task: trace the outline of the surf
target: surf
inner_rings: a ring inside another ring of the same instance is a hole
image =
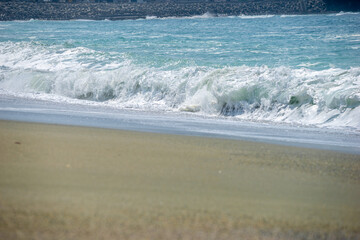
[[[31,45],[24,44],[23,49],[10,47],[11,51],[8,55],[3,51],[1,61],[1,75],[0,88],[5,92],[40,99],[47,99],[59,96],[59,101],[69,99],[81,104],[90,104],[95,103],[125,108],[159,111],[182,111],[205,115],[232,117],[251,120],[261,120],[323,126],[360,128],[360,67],[346,69],[336,68],[331,68],[323,70],[312,70],[304,67],[300,68],[257,66],[207,67],[201,66],[183,67],[170,70],[137,64],[130,59],[119,54],[114,62],[114,57],[84,47],[59,50],[41,46],[37,49],[33,49]]]

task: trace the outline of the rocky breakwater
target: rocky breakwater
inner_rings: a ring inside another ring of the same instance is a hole
[[[18,1],[0,2],[0,21],[21,20],[28,20],[32,19],[51,20],[89,19],[100,20],[106,19],[113,20],[131,19],[144,18],[148,16],[165,17],[179,17],[199,15],[210,13],[214,15],[251,15],[274,14],[298,14],[323,13],[327,11],[326,6],[323,0],[269,0],[265,1],[247,0],[239,2],[198,2],[194,1],[185,3],[168,2],[140,3],[52,3],[48,2],[44,3]]]

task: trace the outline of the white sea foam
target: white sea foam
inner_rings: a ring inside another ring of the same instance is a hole
[[[297,65],[300,67],[309,67],[316,66],[321,64],[321,62],[317,62],[313,63],[303,63]]]
[[[157,16],[146,16],[145,20],[146,19],[149,20],[153,19],[157,19]]]
[[[317,15],[319,14],[284,14],[279,16],[282,18],[286,18],[289,17],[293,18],[294,17],[312,17]]]
[[[164,17],[150,16],[146,16],[145,19],[137,19],[140,20],[151,20],[158,19],[162,20],[177,19],[204,19],[211,18],[220,17],[222,16],[215,15],[209,12],[207,12],[201,15],[188,16],[180,17]]]
[[[281,18],[292,17],[297,17],[302,15],[293,15],[283,14],[285,15],[280,15]]]
[[[240,17],[238,18],[245,19],[249,19],[264,18],[271,18],[275,16],[276,15],[241,15],[237,17]]]
[[[68,49],[60,46],[46,46],[36,43],[8,43],[0,43],[0,88],[2,92],[35,98],[50,98],[60,101],[68,101],[85,104],[104,104],[122,108],[127,108],[162,111],[185,111],[208,115],[220,115],[246,119],[307,124],[322,126],[360,128],[360,67],[346,69],[334,68],[318,71],[305,68],[295,69],[287,67],[276,67],[272,68],[265,66],[252,67],[248,66],[224,67],[220,68],[196,66],[177,68],[171,70],[136,64],[126,57],[120,55],[114,56],[82,47]]]
[[[360,12],[344,12],[342,11],[340,12],[332,15],[338,16],[349,15],[353,15],[360,14]]]
[[[87,19],[72,19],[74,20],[69,20],[71,21],[84,22],[92,22],[97,20]]]

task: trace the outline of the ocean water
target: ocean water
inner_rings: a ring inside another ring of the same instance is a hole
[[[233,121],[240,120],[278,124],[291,124],[331,129],[345,129],[360,132],[360,13],[340,13],[323,15],[282,15],[213,17],[209,14],[188,18],[171,18],[159,19],[155,17],[140,20],[118,21],[90,21],[86,20],[64,21],[22,21],[0,22],[0,96],[13,98],[50,101],[64,107],[72,105],[91,106],[102,108],[139,110],[160,115],[171,112],[180,118],[195,116],[218,118],[222,121]]]

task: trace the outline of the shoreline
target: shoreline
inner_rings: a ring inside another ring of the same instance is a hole
[[[10,239],[30,238],[35,237],[58,238],[97,239],[101,236],[107,239],[137,239],[141,238],[164,239],[182,238],[213,239],[304,239],[357,239],[360,235],[360,206],[358,200],[360,196],[360,166],[359,155],[354,155],[327,151],[234,140],[105,129],[7,121],[0,121],[0,205],[0,236]]]
[[[299,14],[330,13],[334,11],[327,9],[325,2],[321,0],[297,0],[293,1],[273,0],[264,2],[253,1],[239,2],[220,2],[216,3],[206,2],[191,2],[187,3],[165,2],[143,3],[52,3],[16,2],[0,2],[0,9],[3,9],[0,13],[0,21],[23,20],[28,20],[32,19],[41,20],[68,20],[77,19],[100,20],[116,20],[139,19],[145,18],[149,16],[155,16],[159,18],[174,17],[183,17],[200,16],[209,13],[215,16],[263,15],[280,14]]]
[[[12,97],[12,96],[1,95],[0,111],[1,115],[0,119],[14,121],[89,127],[124,130],[192,136],[199,136],[235,140],[241,140],[277,144],[283,146],[294,146],[308,148],[329,150],[360,155],[360,150],[359,146],[360,136],[356,130],[324,128],[313,126],[286,124],[282,124],[271,122],[255,122],[243,120],[230,120],[226,118],[208,117],[182,113],[164,112],[160,114],[157,112],[145,112],[140,110],[122,109],[117,109],[110,106],[106,107],[85,105],[69,104],[63,106],[51,101]]]
[[[340,14],[345,14],[360,13],[360,12],[326,11],[328,12],[316,13],[298,13],[290,14],[292,13],[285,14],[287,13],[281,14],[264,14],[242,15],[215,15],[209,12],[207,12],[201,15],[179,16],[169,16],[161,17],[149,15],[143,16],[122,16],[99,18],[85,18],[63,19],[38,19],[34,18],[26,19],[18,20],[20,19],[6,20],[0,20],[0,22],[17,22],[40,21],[75,21],[73,22],[80,21],[111,21],[144,20],[152,20],[157,19],[161,20],[166,19],[190,19],[213,18],[224,18],[231,17],[236,18],[234,17],[242,18],[253,17],[253,18],[265,16],[296,16],[317,15]]]

